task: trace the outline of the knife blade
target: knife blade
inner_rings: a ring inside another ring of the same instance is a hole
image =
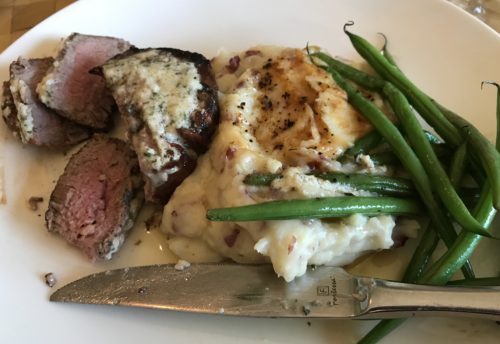
[[[277,277],[271,265],[198,263],[182,271],[175,270],[174,264],[153,265],[105,271],[79,279],[55,291],[49,301],[150,308],[179,311],[254,317],[284,317],[288,318],[307,317],[349,319],[378,319],[420,316],[460,316],[500,320],[500,287],[446,287],[414,285],[351,275],[339,267],[309,267],[304,275],[288,283]]]

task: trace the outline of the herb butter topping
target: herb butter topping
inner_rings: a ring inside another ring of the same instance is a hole
[[[187,146],[182,138],[178,133],[176,129],[189,128],[191,123],[189,116],[198,106],[197,94],[203,87],[200,81],[200,76],[194,63],[185,61],[175,57],[171,54],[162,54],[159,50],[153,49],[121,60],[112,60],[103,65],[103,70],[108,86],[116,96],[125,100],[126,110],[131,117],[131,132],[138,130],[141,120],[146,125],[155,141],[157,147],[153,148],[145,144],[141,144],[141,150],[138,154],[142,161],[154,170],[158,171],[168,162],[178,160],[181,153],[171,143],[180,144],[190,156],[196,157],[195,153]],[[163,177],[155,183],[160,183],[167,180],[168,174],[175,173],[177,168],[170,171],[162,171]]]

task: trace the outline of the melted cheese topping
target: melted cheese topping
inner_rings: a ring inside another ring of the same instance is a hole
[[[156,143],[157,149],[142,143],[138,154],[143,163],[152,170],[163,172],[159,173],[151,173],[150,176],[156,184],[160,184],[168,179],[169,174],[176,172],[178,168],[167,170],[162,170],[162,166],[179,159],[181,152],[169,143],[175,143],[181,145],[189,155],[196,158],[196,153],[189,148],[177,132],[181,128],[188,128],[190,124],[189,115],[198,107],[197,91],[202,90],[199,73],[194,63],[183,61],[169,54],[165,54],[153,49],[122,60],[110,61],[103,65],[103,71],[108,85],[117,96],[122,97],[128,101],[128,111],[132,114],[139,110],[142,115],[143,120]],[[132,128],[133,132],[139,128]]]
[[[353,194],[359,196],[377,196],[372,193],[353,189],[337,183],[332,183],[304,174],[318,169],[322,171],[342,171],[344,167],[335,159],[359,138],[372,129],[371,124],[348,102],[345,94],[324,71],[311,65],[302,51],[282,48],[257,47],[238,55],[240,59],[239,67],[231,66],[229,61],[234,55],[220,55],[212,63],[219,87],[226,94],[218,94],[221,111],[221,123],[208,152],[199,159],[197,169],[177,189],[164,210],[162,228],[170,237],[169,246],[180,258],[190,261],[195,253],[213,262],[228,257],[240,263],[257,262],[272,262],[276,273],[289,281],[305,272],[307,264],[345,265],[368,250],[388,248],[393,244],[391,236],[395,222],[392,216],[367,217],[356,215],[340,219],[291,220],[287,221],[211,222],[206,219],[206,209],[239,206],[283,199],[322,197],[340,197]],[[274,180],[270,187],[249,186],[242,183],[247,174],[282,173],[284,178]],[[365,157],[366,166],[348,165],[349,172],[388,174],[390,170],[373,165]],[[383,112],[390,113],[381,102]],[[251,59],[256,63],[250,63],[245,59]]]

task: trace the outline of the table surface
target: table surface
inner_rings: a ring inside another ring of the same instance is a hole
[[[51,15],[78,0],[0,0],[0,52],[4,51],[7,47],[15,41],[30,29]],[[500,0],[484,0],[487,13],[486,23],[498,32],[500,32]]]

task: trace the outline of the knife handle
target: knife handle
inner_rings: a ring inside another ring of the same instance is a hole
[[[500,320],[500,287],[485,287],[435,286],[408,284],[376,279],[371,279],[371,285],[365,285],[367,292],[367,299],[360,303],[361,310],[360,319],[376,319],[403,318],[424,316],[449,317],[471,317],[496,320]]]

